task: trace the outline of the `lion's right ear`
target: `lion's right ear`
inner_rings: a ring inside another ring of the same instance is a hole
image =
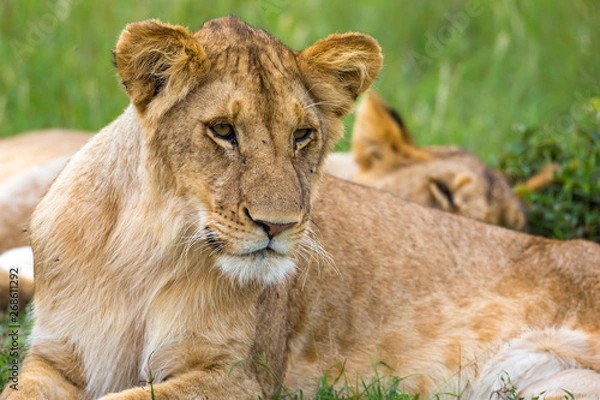
[[[148,20],[142,22],[129,24],[122,33],[114,51],[114,59],[118,74],[124,85],[128,95],[139,111],[143,113],[151,101],[162,92],[169,92],[171,98],[181,98],[197,83],[200,77],[200,72],[209,65],[202,47],[185,27],[164,24],[156,20]]]
[[[324,39],[318,41],[301,52],[298,58],[300,68],[305,78],[307,87],[321,107],[331,109],[334,114],[341,116],[348,114],[352,109],[356,98],[370,87],[381,69],[383,60],[381,49],[376,40],[369,36],[357,33],[347,33],[345,34],[333,34]]]
[[[363,172],[376,168],[388,169],[399,165],[410,164],[430,159],[429,153],[416,147],[410,133],[399,115],[385,103],[375,91],[369,91],[358,108],[352,134],[352,149],[355,160]]]

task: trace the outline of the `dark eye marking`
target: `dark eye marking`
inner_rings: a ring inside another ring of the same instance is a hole
[[[452,192],[448,189],[448,187],[441,182],[436,180],[434,183],[439,191],[446,197],[448,201],[451,206],[455,206],[454,199]]]

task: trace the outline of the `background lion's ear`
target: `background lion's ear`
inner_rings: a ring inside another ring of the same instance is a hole
[[[378,168],[390,170],[401,165],[408,165],[427,160],[431,158],[429,153],[416,147],[409,132],[398,114],[391,109],[375,91],[371,91],[366,94],[364,99],[358,108],[352,134],[352,149],[355,160],[363,172]]]
[[[299,56],[299,64],[306,81],[307,87],[324,108],[328,107],[339,116],[347,114],[351,111],[357,96],[367,90],[373,82],[381,69],[383,59],[380,46],[374,39],[366,35],[355,33],[333,34],[319,41],[302,51]]]
[[[149,20],[142,22],[129,24],[122,33],[114,51],[115,64],[120,78],[124,84],[127,94],[138,109],[143,113],[153,98],[163,91],[168,91],[175,98],[185,95],[188,91],[199,78],[199,73],[208,64],[205,53],[201,46],[193,37],[187,29],[181,26],[171,26],[155,20]]]

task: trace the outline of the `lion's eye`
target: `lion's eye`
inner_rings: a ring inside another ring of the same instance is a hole
[[[452,193],[448,187],[446,185],[439,181],[435,180],[434,183],[436,187],[439,191],[447,200],[450,206],[454,206],[454,197]]]
[[[295,131],[293,135],[295,144],[299,144],[306,141],[307,140],[311,137],[313,130],[309,128],[302,128],[304,129],[299,129]]]
[[[227,140],[232,142],[235,141],[235,131],[231,125],[227,124],[216,124],[208,127],[214,135],[219,139]]]

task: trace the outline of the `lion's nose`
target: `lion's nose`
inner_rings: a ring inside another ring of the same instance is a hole
[[[285,230],[297,224],[297,222],[288,222],[282,223],[274,222],[263,220],[256,220],[252,217],[247,209],[244,210],[248,218],[257,225],[261,227],[267,234],[270,240],[271,239]]]
[[[253,221],[256,223],[263,228],[263,229],[267,234],[270,239],[287,229],[295,225],[295,222],[289,223],[276,223],[260,220],[256,220],[258,221]]]

